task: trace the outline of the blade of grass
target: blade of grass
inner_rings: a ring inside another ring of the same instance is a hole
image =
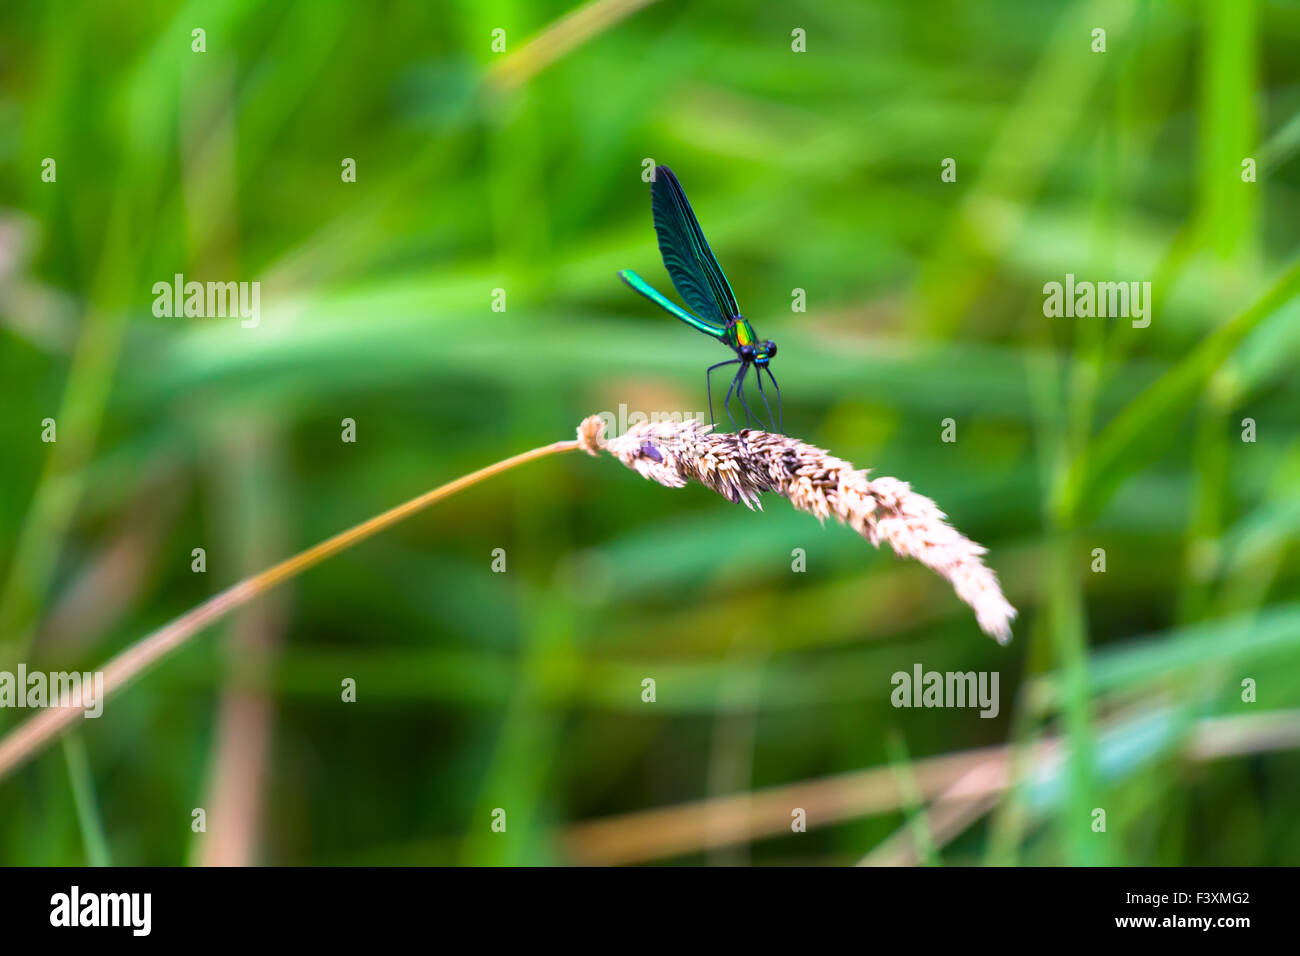
[[[1176,436],[1170,420],[1193,403],[1207,379],[1222,365],[1248,333],[1262,324],[1300,292],[1300,259],[1296,260],[1277,278],[1260,298],[1207,338],[1117,415],[1092,443],[1088,460],[1071,466],[1063,506],[1082,515],[1096,514],[1112,495],[1121,481],[1135,470],[1137,462],[1147,460]]]
[[[918,859],[928,866],[937,866],[941,864],[935,838],[932,832],[927,811],[913,773],[913,767],[905,740],[900,732],[893,730],[887,737],[887,749],[890,760],[890,766],[896,777],[898,790],[902,798],[907,830],[911,838],[911,846]]]
[[[104,867],[112,865],[107,841],[99,809],[83,737],[80,732],[72,732],[63,737],[63,749],[74,797],[77,819],[85,850],[88,865],[95,867]]]

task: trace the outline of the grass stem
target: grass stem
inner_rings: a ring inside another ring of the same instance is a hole
[[[520,465],[555,454],[578,450],[581,444],[574,439],[536,448],[487,466],[427,492],[340,533],[221,592],[133,644],[111,659],[104,667],[103,694],[107,696],[120,689],[152,665],[217,620],[273,588],[441,500]],[[0,780],[66,729],[83,712],[81,707],[57,706],[43,710],[0,739]]]

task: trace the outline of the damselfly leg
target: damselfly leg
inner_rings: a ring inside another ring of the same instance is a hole
[[[761,427],[762,423],[752,411],[748,404],[743,392],[744,380],[751,363],[745,362],[738,374],[738,383],[737,394],[744,409],[746,416],[746,427],[749,427],[752,421]]]
[[[764,369],[768,370],[769,378],[771,375],[770,370],[766,365],[757,367],[756,376],[761,397],[768,415],[769,422],[779,433],[782,429],[777,424],[777,419],[772,416],[771,410],[762,383],[762,376]],[[780,414],[780,404],[779,387],[777,388],[778,408]],[[775,386],[775,381],[773,378],[773,383]]]
[[[749,363],[741,361],[742,366],[733,378],[729,386],[727,394],[724,400],[724,410],[733,427],[737,426],[734,418],[729,411],[729,404],[733,392],[741,381]]]
[[[709,367],[706,371],[706,393],[708,394],[709,408],[711,423],[716,424],[714,417],[711,400],[711,385],[710,380],[711,372],[717,368],[740,362],[740,359],[734,359],[721,362]]]

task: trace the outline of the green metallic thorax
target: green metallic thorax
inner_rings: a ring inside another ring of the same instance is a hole
[[[736,349],[744,345],[749,345],[753,346],[757,344],[756,336],[749,322],[743,316],[734,318],[726,328],[724,339],[729,346]]]
[[[742,316],[736,316],[725,329],[723,339],[729,346],[738,351],[742,347],[747,345],[754,348],[754,361],[759,365],[765,365],[770,359],[764,343],[760,343],[750,323]]]

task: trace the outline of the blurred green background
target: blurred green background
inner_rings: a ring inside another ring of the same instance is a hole
[[[1300,861],[1300,382],[1300,272],[1300,7],[1288,2],[596,2],[557,26],[573,3],[160,2],[108,4],[19,1],[0,9],[0,642],[6,666],[88,669],[237,579],[435,485],[518,451],[567,437],[593,411],[706,409],[702,370],[726,354],[632,294],[614,275],[631,267],[665,290],[641,169],[648,158],[675,168],[758,334],[777,339],[786,431],[929,494],[988,554],[1020,616],[1009,648],[988,640],[942,579],[775,501],[755,515],[699,487],[666,491],[605,458],[555,457],[477,487],[301,577],[197,638],[0,784],[2,863],[605,863],[1294,864]],[[924,669],[999,671],[1001,713],[891,708],[891,673]],[[1151,327],[1116,320],[1044,318],[1043,284],[1077,278],[1153,282]],[[191,280],[261,281],[261,326],[245,330],[236,319],[154,317],[152,285],[178,273]],[[808,832],[791,833],[792,808],[807,810]],[[44,418],[57,420],[57,444],[40,441]],[[30,714],[3,710],[0,732]]]

